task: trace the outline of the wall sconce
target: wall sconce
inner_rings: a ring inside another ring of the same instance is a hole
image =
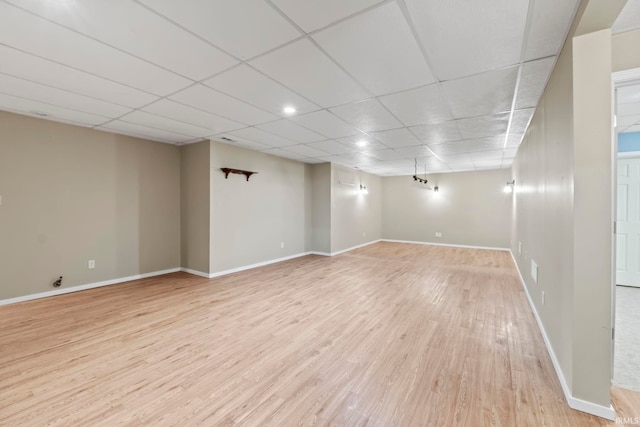
[[[366,186],[362,184],[360,184],[360,193],[363,194],[368,194],[368,190]]]
[[[514,189],[515,184],[515,180],[513,180],[507,182],[503,190],[506,193],[512,193]]]
[[[434,186],[433,191],[437,193],[438,191],[439,193],[439,188],[436,184],[436,186]]]

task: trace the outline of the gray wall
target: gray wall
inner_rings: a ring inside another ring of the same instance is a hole
[[[64,276],[63,287],[68,287],[179,267],[180,263],[180,156],[178,147],[4,112],[0,112],[0,192],[2,199],[0,209],[0,300],[52,290],[51,283],[59,274]],[[91,259],[96,260],[96,269],[89,270],[86,263]]]
[[[305,192],[308,188],[305,182],[306,176],[306,165],[299,162],[212,141],[210,150],[211,184],[210,200],[211,206],[211,237],[210,264],[212,273],[276,259],[305,252],[306,221],[308,217],[305,211],[307,205]],[[227,180],[219,168],[226,167],[259,172],[247,181],[243,175],[231,174]]]
[[[611,104],[611,81],[612,63],[625,64],[625,58],[611,59],[612,39],[608,27],[613,21],[604,22],[602,10],[611,11],[624,5],[624,1],[590,0],[582,3],[578,16],[512,167],[517,189],[513,209],[512,249],[563,375],[573,397],[608,407],[610,403],[611,353],[611,239],[612,235],[611,198],[612,179]],[[534,282],[530,274],[532,258],[538,265],[538,282]],[[542,291],[547,299],[542,304]],[[523,252],[518,251],[520,241]]]
[[[336,252],[381,239],[381,205],[382,201],[381,192],[381,177],[335,164],[331,164],[331,252]],[[359,184],[366,185],[369,194],[361,194]],[[352,181],[356,185],[347,185],[339,183],[342,178]]]
[[[205,141],[180,147],[181,164],[181,266],[186,268],[204,273],[209,273],[210,248],[210,166],[210,141]]]
[[[312,199],[311,208],[311,244],[310,251],[325,253],[331,253],[331,164],[329,163],[310,165],[311,195]]]
[[[510,169],[491,170],[428,175],[428,186],[439,185],[438,193],[426,189],[424,184],[416,183],[410,176],[394,177],[383,177],[382,182],[382,237],[386,239],[501,248],[508,248],[510,244],[511,205],[513,196],[503,191],[507,181],[511,179]],[[442,237],[435,237],[436,232],[442,233]]]

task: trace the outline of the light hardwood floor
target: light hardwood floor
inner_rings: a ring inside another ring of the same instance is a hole
[[[568,408],[509,254],[505,252],[390,243],[379,243],[332,258],[310,256],[211,280],[180,273],[66,295],[0,307],[0,426],[230,425],[269,426],[311,425],[371,426],[597,426],[613,424]],[[634,417],[632,399],[620,393],[621,416]]]

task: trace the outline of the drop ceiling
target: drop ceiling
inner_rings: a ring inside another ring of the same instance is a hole
[[[334,162],[383,176],[413,174],[415,158],[421,171],[440,172],[502,168],[510,166],[567,34],[580,0],[476,0],[470,3],[433,0],[8,0],[0,2],[0,109],[88,127],[180,145],[210,139],[308,163]],[[295,107],[294,114],[284,113],[284,107]]]

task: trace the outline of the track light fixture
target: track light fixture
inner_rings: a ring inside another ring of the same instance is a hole
[[[417,182],[419,182],[423,184],[427,184],[428,182],[427,177],[426,179],[426,163],[425,166],[425,177],[423,178],[419,177],[417,174],[417,158],[415,158],[414,161],[415,165],[414,166],[414,171],[413,180]]]
[[[366,186],[367,185],[360,184],[360,190],[361,194],[368,194],[368,190]]]

